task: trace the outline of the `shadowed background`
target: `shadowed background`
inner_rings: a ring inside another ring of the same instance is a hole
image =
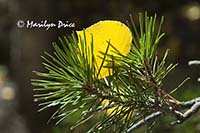
[[[165,20],[163,30],[166,34],[166,35],[159,45],[158,55],[162,56],[167,47],[171,49],[168,60],[170,62],[179,63],[178,67],[171,73],[165,81],[165,86],[169,91],[175,88],[177,84],[181,82],[185,78],[190,76],[191,80],[178,90],[174,95],[181,100],[188,100],[197,96],[200,96],[200,84],[198,84],[196,80],[199,75],[200,77],[199,66],[188,67],[187,62],[192,59],[200,59],[200,4],[199,0],[164,0],[166,1],[154,0],[149,1],[141,0],[108,0],[103,0],[99,1],[89,0],[85,1],[81,0],[58,0],[60,1],[46,0],[41,1],[39,0],[0,0],[0,133],[56,133],[65,132],[69,129],[70,122],[60,125],[60,128],[54,127],[54,123],[46,124],[48,119],[54,111],[53,109],[39,113],[37,113],[38,108],[37,103],[33,103],[33,88],[30,84],[30,79],[34,77],[32,70],[42,70],[41,60],[40,55],[42,55],[44,51],[52,52],[52,47],[51,43],[58,40],[58,36],[69,35],[74,30],[80,30],[84,27],[87,27],[96,22],[101,20],[110,19],[119,20],[125,23],[125,20],[129,19],[129,15],[131,12],[135,20],[137,20],[137,13],[147,11],[149,15],[154,15],[155,12],[159,16],[165,16]],[[16,24],[18,20],[32,20],[38,22],[43,20],[47,20],[50,22],[56,22],[59,20],[73,22],[77,25],[73,28],[52,28],[48,30],[35,28],[31,29],[23,28],[18,28]],[[173,128],[166,124],[164,124],[167,118],[160,121],[161,124],[156,127],[155,132],[159,132],[161,131],[166,132],[189,131],[200,132],[200,113],[195,116],[184,124]],[[84,126],[74,131],[76,132],[80,131]]]

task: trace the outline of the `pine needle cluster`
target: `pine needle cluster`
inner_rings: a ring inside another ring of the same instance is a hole
[[[47,71],[43,72],[33,71],[40,78],[36,79],[32,79],[32,83],[35,87],[35,101],[39,101],[40,111],[53,107],[57,107],[57,110],[50,119],[56,119],[58,123],[74,114],[78,114],[79,118],[72,128],[72,129],[86,122],[94,117],[98,117],[98,120],[91,127],[88,132],[93,132],[109,130],[120,132],[125,132],[132,125],[153,112],[161,110],[166,107],[170,106],[179,102],[163,89],[163,80],[176,65],[170,64],[166,66],[166,58],[168,54],[168,49],[160,60],[156,54],[156,50],[160,40],[165,35],[161,31],[164,18],[163,17],[158,21],[156,15],[152,16],[148,16],[146,12],[143,16],[140,12],[138,19],[139,27],[136,26],[132,16],[127,24],[131,30],[133,39],[130,53],[126,57],[116,50],[117,56],[109,55],[108,52],[109,48],[115,48],[109,42],[104,54],[102,52],[102,63],[99,68],[96,67],[92,42],[90,48],[86,47],[88,45],[84,38],[81,42],[81,46],[78,45],[78,41],[76,33],[72,33],[72,35],[68,37],[60,37],[58,42],[53,44],[54,50],[53,55],[45,52],[45,56],[41,56],[44,60],[43,65]],[[108,76],[104,78],[99,78],[101,69],[104,67],[104,62],[109,62],[107,66],[110,70]]]

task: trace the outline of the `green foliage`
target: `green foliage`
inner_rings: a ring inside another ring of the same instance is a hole
[[[98,120],[91,127],[88,132],[110,130],[120,132],[124,131],[134,123],[155,111],[159,104],[168,104],[165,100],[172,97],[162,89],[163,80],[167,75],[176,65],[171,64],[167,66],[165,62],[168,53],[168,49],[160,61],[156,55],[156,49],[160,40],[164,35],[161,31],[163,20],[163,16],[160,22],[157,21],[157,16],[148,16],[146,12],[145,15],[139,14],[139,29],[137,29],[132,17],[130,22],[128,25],[132,31],[133,39],[131,51],[128,56],[124,56],[119,53],[117,58],[107,54],[108,48],[113,47],[108,41],[108,46],[103,58],[101,67],[97,69],[95,62],[94,63],[93,43],[91,43],[91,48],[86,48],[86,37],[83,38],[81,42],[81,46],[78,45],[78,40],[75,33],[68,37],[59,38],[59,43],[53,43],[54,51],[52,55],[45,52],[45,57],[42,56],[45,62],[43,64],[47,71],[45,72],[40,72],[34,71],[37,76],[39,76],[39,79],[32,79],[32,85],[36,86],[35,90],[37,94],[35,96],[35,101],[40,101],[41,108],[39,111],[53,107],[57,107],[57,111],[52,115],[51,119],[57,119],[57,124],[63,120],[68,118],[74,114],[78,114],[79,118],[71,129],[73,129],[94,117],[98,117]],[[107,58],[105,57],[110,57],[110,66],[106,66],[111,68],[110,76],[102,79],[97,78],[101,69]],[[109,104],[102,104],[106,99]],[[118,66],[115,62],[120,62]]]

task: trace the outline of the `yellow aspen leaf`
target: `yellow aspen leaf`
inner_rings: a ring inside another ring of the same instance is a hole
[[[105,21],[101,21],[81,31],[77,31],[78,39],[79,39],[79,43],[78,45],[80,46],[81,41],[86,42],[86,47],[90,49],[92,41],[94,41],[93,42],[95,61],[98,69],[102,63],[102,59],[104,55],[103,56],[102,51],[104,54],[109,44],[109,42],[112,46],[113,47],[109,47],[107,54],[109,55],[118,56],[116,52],[112,52],[117,50],[121,54],[125,56],[130,52],[132,41],[132,34],[129,28],[124,24],[118,21],[106,20]],[[109,71],[113,71],[108,68],[102,67],[104,68],[101,68],[99,79],[109,76]],[[107,113],[110,114],[115,112],[116,106],[112,108],[107,110]],[[106,106],[109,104],[109,100],[105,99],[102,103],[102,105]],[[103,67],[104,66],[108,65],[108,62],[104,61]],[[120,105],[119,109],[123,108]]]
[[[115,48],[121,54],[125,56],[129,53],[131,48],[132,36],[131,32],[128,27],[124,24],[118,21],[106,20],[98,22],[82,31],[77,31],[77,33],[79,41],[79,47],[81,44],[80,45],[81,40],[85,42],[86,40],[86,47],[91,47],[92,38],[93,38],[93,42],[95,61],[98,69],[99,69],[102,63],[102,59],[104,55],[101,53],[105,53],[105,52],[108,46],[108,42],[109,43],[114,47],[109,47],[107,54],[110,55],[116,56],[118,55],[114,52],[112,51],[116,51]],[[102,69],[101,67],[100,76],[97,78],[103,78],[107,76],[109,76],[109,68],[104,67]],[[104,61],[104,62],[103,66],[109,65],[108,64],[108,62]],[[84,31],[85,33],[85,38],[84,35]]]

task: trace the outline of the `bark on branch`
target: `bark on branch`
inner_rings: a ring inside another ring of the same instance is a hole
[[[200,108],[200,97],[187,101],[182,102],[177,105],[176,104],[176,108],[175,110],[171,110],[169,111],[168,109],[167,113],[165,112],[160,111],[154,112],[143,119],[134,124],[130,126],[131,127],[127,129],[127,133],[132,132],[136,129],[149,122],[156,119],[158,117],[162,115],[166,115],[173,114],[176,118],[176,120],[170,123],[171,126],[175,126],[176,124],[180,124],[182,123],[197,112]],[[186,111],[182,113],[181,111],[187,109],[189,110],[186,110]]]

